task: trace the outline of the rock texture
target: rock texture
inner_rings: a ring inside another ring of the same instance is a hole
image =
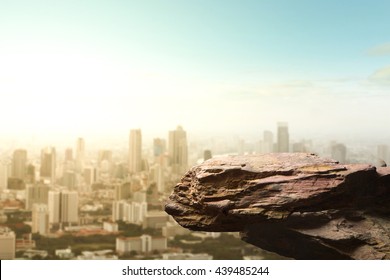
[[[247,156],[234,156],[211,159],[189,170],[175,187],[167,202],[165,209],[182,226],[193,230],[208,231],[240,231],[242,239],[263,249],[296,259],[390,259],[390,167],[382,167],[377,169],[373,166],[365,164],[344,165],[332,160],[322,159],[313,154],[293,153],[271,154]]]

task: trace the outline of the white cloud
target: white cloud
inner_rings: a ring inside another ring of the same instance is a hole
[[[369,76],[369,81],[384,85],[390,85],[390,66],[389,66],[379,69]]]
[[[386,43],[372,48],[368,50],[367,54],[374,56],[381,56],[390,55],[390,43]]]

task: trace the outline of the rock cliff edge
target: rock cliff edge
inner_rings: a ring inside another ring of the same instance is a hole
[[[335,161],[321,158],[313,154],[295,153],[280,153],[274,154],[214,158],[190,169],[175,187],[166,204],[165,209],[182,226],[192,230],[226,232],[239,231],[243,240],[263,249],[296,259],[390,259],[390,167],[377,168],[367,164],[340,164]]]

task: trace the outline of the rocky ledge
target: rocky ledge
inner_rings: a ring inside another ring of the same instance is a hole
[[[296,259],[390,259],[390,168],[386,167],[377,168],[367,164],[340,164],[336,161],[320,158],[314,154],[292,153],[241,156],[233,156],[211,159],[189,170],[175,187],[167,202],[165,209],[182,226],[192,230],[222,232],[240,231],[243,240],[263,249]]]

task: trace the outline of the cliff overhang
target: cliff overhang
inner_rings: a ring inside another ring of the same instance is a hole
[[[390,259],[390,168],[386,167],[377,168],[367,164],[340,164],[333,160],[323,159],[313,154],[299,153],[276,153],[271,154],[214,158],[190,169],[175,187],[166,204],[165,210],[182,226],[193,230],[219,232],[240,232],[243,240],[263,249],[296,259]]]

